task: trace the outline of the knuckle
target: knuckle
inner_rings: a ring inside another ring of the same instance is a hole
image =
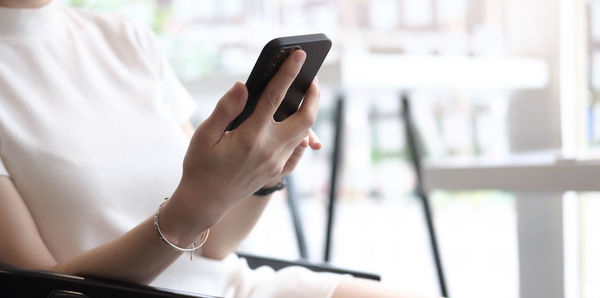
[[[285,79],[289,81],[293,81],[296,78],[297,74],[297,69],[293,67],[284,68],[282,73]]]
[[[197,142],[201,143],[201,144],[206,142],[206,140],[208,140],[210,135],[207,129],[200,129],[195,132],[193,137],[192,139]]]
[[[310,115],[305,115],[300,119],[301,121],[301,125],[305,128],[307,129],[313,126],[316,120],[314,116]],[[307,136],[308,134],[308,130],[305,132]]]
[[[207,141],[210,137],[212,132],[210,126],[207,126],[206,122],[200,125],[195,131],[192,137],[191,142],[194,144],[200,144],[201,146],[205,145]]]
[[[271,88],[273,89],[268,89],[265,93],[265,97],[264,99],[269,106],[272,107],[276,107],[278,104],[281,98],[283,98],[282,92],[278,91],[280,90],[275,90],[275,88]]]
[[[214,114],[218,117],[223,118],[227,117],[231,114],[230,110],[231,110],[229,106],[221,101],[219,101],[214,110]]]

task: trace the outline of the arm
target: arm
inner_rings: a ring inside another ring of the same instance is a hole
[[[223,259],[235,250],[251,231],[257,222],[271,198],[271,195],[267,196],[253,196],[236,204],[219,222],[212,227],[210,236],[202,249],[203,256],[214,259]],[[284,168],[283,173],[272,181],[266,184],[265,187],[270,187],[275,185],[282,180],[285,175],[290,173],[294,169],[301,158],[305,149],[309,146],[314,150],[319,150],[322,146],[316,134],[311,130],[309,130],[307,139],[297,146],[292,154],[288,159]],[[191,137],[193,133],[193,126],[188,122],[182,123],[182,129],[187,135]],[[311,85],[308,94],[319,94],[318,87],[316,80]]]
[[[152,223],[149,218],[121,237],[111,242],[58,264],[45,245],[30,213],[10,178],[5,176],[0,176],[0,235],[3,240],[0,246],[0,261],[17,266],[34,269],[41,269],[71,274],[87,274],[118,279],[145,283],[149,282],[179,256],[177,252],[162,244],[154,232]]]
[[[282,122],[274,123],[272,116],[301,67],[305,57],[304,51],[296,51],[286,61],[267,87],[264,95],[252,116],[233,132],[223,133],[227,124],[241,112],[247,96],[247,91],[244,85],[238,82],[221,99],[213,112],[194,133],[184,160],[182,177],[170,200],[163,208],[160,215],[161,230],[170,241],[182,247],[190,247],[202,232],[216,223],[243,198],[247,198],[257,189],[280,176],[290,156],[306,136],[308,130],[315,120],[318,107],[318,96],[307,96],[296,114]],[[43,242],[34,220],[10,178],[0,176],[0,262],[28,268],[49,270],[71,274],[89,275],[140,283],[148,283],[172,263],[181,254],[162,242],[156,235],[151,216],[121,237],[58,263]]]
[[[237,248],[239,245],[247,236],[253,228],[270,200],[271,196],[258,197],[254,196],[242,201],[235,206],[216,224],[211,229],[211,236],[202,248],[202,256],[213,259],[223,259]]]

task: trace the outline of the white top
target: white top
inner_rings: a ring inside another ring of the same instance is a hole
[[[118,237],[152,215],[164,198],[171,195],[180,178],[183,158],[189,142],[179,125],[188,118],[194,103],[172,72],[154,36],[146,29],[122,18],[66,8],[55,2],[39,9],[20,9],[0,8],[0,174],[9,175],[26,203],[50,252],[60,261]]]
[[[122,18],[66,8],[55,2],[38,9],[18,9],[0,8],[0,175],[9,175],[28,207],[47,247],[59,262],[120,236],[153,214],[164,198],[171,195],[180,179],[183,159],[189,141],[179,126],[189,117],[194,102],[174,75],[151,31]],[[209,294],[242,297],[328,297],[341,278],[336,276],[316,275],[298,267],[275,274],[269,269],[250,271],[244,261],[231,256],[222,263],[196,257],[192,263],[185,254],[157,278],[154,285]],[[305,290],[297,296],[299,287]]]
[[[152,35],[142,28],[122,19],[69,9],[53,3],[40,9],[14,9],[0,8],[0,156],[5,166],[2,171],[10,175],[31,213],[49,250],[59,261],[115,238],[150,216],[161,201],[172,194],[180,178],[183,158],[189,142],[179,126],[193,102],[170,70]]]

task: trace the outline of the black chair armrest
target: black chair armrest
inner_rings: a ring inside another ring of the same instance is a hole
[[[0,297],[39,298],[86,297],[135,298],[140,298],[144,297],[155,298],[207,298],[215,296],[209,296],[187,293],[132,283],[97,278],[69,275],[46,271],[21,269],[8,265],[0,263]]]
[[[211,298],[211,296],[188,293],[166,289],[120,281],[111,280],[93,277],[89,277],[61,274],[47,271],[23,269],[0,263],[0,297],[38,298],[89,297],[127,298]],[[265,265],[277,270],[290,266],[301,266],[316,272],[329,272],[343,274],[349,274],[356,277],[380,281],[380,276],[369,273],[338,268],[325,264],[313,264],[303,261],[289,261],[278,259],[268,258],[242,253],[236,253],[246,259],[250,267],[254,269]]]
[[[365,272],[343,269],[326,264],[314,264],[304,261],[289,261],[278,259],[263,257],[245,253],[237,252],[237,255],[246,259],[250,268],[255,269],[261,266],[268,266],[276,270],[291,266],[301,266],[316,272],[329,272],[341,274],[349,274],[355,277],[379,281],[381,280],[380,275]]]

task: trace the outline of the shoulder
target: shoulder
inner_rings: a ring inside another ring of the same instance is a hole
[[[81,9],[69,8],[64,8],[64,12],[69,23],[69,27],[76,33],[82,33],[88,36],[100,37],[110,43],[121,46],[129,46],[148,53],[153,53],[158,45],[157,39],[151,29],[147,26],[120,15],[96,12]]]

